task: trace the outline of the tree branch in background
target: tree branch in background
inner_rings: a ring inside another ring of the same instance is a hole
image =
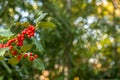
[[[118,0],[112,0],[114,8],[116,9],[120,8],[120,1]]]
[[[71,0],[66,0],[67,4],[68,15],[69,14],[71,14]]]

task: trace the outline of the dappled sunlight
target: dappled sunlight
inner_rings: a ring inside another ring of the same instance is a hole
[[[0,3],[0,72],[0,80],[58,80],[119,80],[120,78],[120,0],[25,0],[2,0]],[[33,25],[33,29],[29,28],[29,25]],[[32,51],[33,53],[29,52]]]

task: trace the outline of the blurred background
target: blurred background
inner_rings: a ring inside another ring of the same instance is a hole
[[[0,27],[10,28],[12,32],[14,32],[20,28],[18,27],[14,27],[14,23],[17,22],[30,22],[30,23],[35,25],[34,19],[35,20],[38,14],[48,13],[48,15],[42,20],[45,21],[49,21],[53,22],[56,26],[56,28],[54,29],[48,29],[40,28],[37,32],[43,46],[44,50],[43,54],[37,52],[33,47],[32,51],[37,53],[40,57],[39,57],[43,62],[45,69],[41,71],[37,70],[32,67],[32,63],[28,61],[21,61],[18,65],[14,66],[12,66],[7,63],[0,61],[0,80],[120,80],[120,24],[120,1],[118,0],[0,0]]]

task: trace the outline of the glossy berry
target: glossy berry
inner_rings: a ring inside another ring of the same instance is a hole
[[[4,47],[3,46],[3,44],[0,44],[0,48]]]
[[[12,44],[8,42],[7,41],[6,46],[10,46]]]
[[[23,46],[23,42],[19,42],[18,41],[17,46]]]
[[[31,38],[31,35],[26,36],[29,38]]]
[[[27,58],[28,56],[28,54],[24,54],[24,57]]]
[[[21,36],[22,35],[18,34],[17,37],[20,38]]]
[[[34,58],[38,58],[38,55],[36,54],[35,53]]]
[[[11,44],[9,47],[10,51],[13,47]]]
[[[15,55],[18,53],[16,51],[12,51],[12,54]]]
[[[23,57],[22,56],[21,54],[17,56],[18,61],[19,60]]]
[[[28,54],[31,56],[34,54],[32,53]]]
[[[30,61],[33,61],[34,59],[33,55],[32,57],[31,55],[29,58]]]
[[[35,27],[33,25],[29,25],[29,26],[22,31],[22,32],[17,35],[18,36],[14,38],[9,40],[4,44],[0,44],[0,48],[4,48],[8,47],[12,55],[13,55],[18,58],[19,61],[22,57],[22,55],[23,54],[18,55],[18,52],[14,51],[12,51],[13,49],[13,45],[21,46],[25,45],[23,44],[25,39],[26,38],[30,38],[34,36],[35,32]],[[38,58],[38,55],[33,55],[33,53],[29,53],[31,54],[25,54],[23,55],[26,59],[28,57],[30,61],[32,61],[37,58]]]
[[[25,29],[24,31],[23,29],[22,34],[25,35],[26,33]]]

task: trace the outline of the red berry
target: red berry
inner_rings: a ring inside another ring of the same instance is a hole
[[[3,46],[3,44],[0,44],[0,48],[4,47]]]
[[[24,57],[27,58],[28,56],[28,54],[24,54]]]
[[[31,38],[31,35],[26,36],[29,38]]]
[[[31,36],[35,36],[34,35],[33,31],[32,33],[30,33]]]
[[[12,38],[11,43],[15,42],[15,39],[13,39]]]
[[[19,33],[17,37],[20,38],[21,36]]]
[[[6,44],[4,44],[3,47],[4,49],[6,46]]]
[[[12,40],[7,41],[10,43],[12,43]]]
[[[2,48],[5,48],[6,46],[4,43]]]
[[[24,37],[19,38],[23,41],[24,39]]]
[[[21,54],[17,56],[18,61],[19,60],[23,57],[22,56]]]
[[[6,48],[7,47],[10,46],[8,44],[4,44]]]
[[[29,33],[27,29],[26,32],[27,36]]]
[[[31,30],[34,31],[35,31],[35,28],[33,26]]]
[[[11,44],[9,47],[10,51],[13,47]]]
[[[25,35],[26,33],[25,29],[24,31],[23,29],[22,34]]]
[[[18,41],[16,45],[19,46],[20,46],[19,42]]]
[[[12,51],[12,54],[15,55],[18,53],[16,51]]]
[[[17,41],[17,38],[14,38],[14,41]]]
[[[29,58],[30,61],[33,61],[34,59],[33,55],[32,57],[31,55]]]
[[[34,31],[35,29],[33,25],[30,25],[29,28],[30,30]]]
[[[22,35],[21,33],[21,37],[24,37],[23,33]]]
[[[36,54],[35,53],[34,58],[38,58],[38,55]]]
[[[16,39],[18,40],[16,41],[21,41],[21,37],[20,37]]]
[[[28,54],[31,56],[34,54],[32,53]]]
[[[23,42],[17,42],[17,46],[23,46]]]
[[[6,45],[9,46],[12,44],[9,42],[7,42]]]
[[[28,32],[29,35],[31,32],[32,31],[28,29],[27,33]]]

